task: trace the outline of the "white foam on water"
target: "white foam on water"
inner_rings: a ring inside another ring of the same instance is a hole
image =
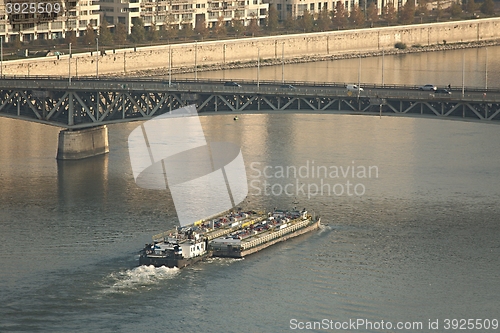
[[[241,261],[245,259],[243,258],[229,258],[215,257],[211,257],[206,260],[207,263],[216,263],[224,265],[229,265],[235,262]]]
[[[333,230],[333,229],[330,225],[326,225],[320,224],[319,227],[319,232],[318,234],[320,235],[324,233],[325,232]]]
[[[107,287],[102,291],[105,293],[126,293],[156,285],[161,281],[171,279],[177,275],[180,271],[178,268],[169,268],[164,266],[160,267],[154,267],[153,265],[147,266],[143,265],[138,267],[109,274],[105,282],[103,284]]]

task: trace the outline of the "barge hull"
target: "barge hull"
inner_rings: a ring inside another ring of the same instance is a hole
[[[298,236],[309,232],[319,228],[320,220],[319,220],[304,228],[295,231],[278,238],[271,240],[267,242],[245,250],[243,251],[233,251],[235,252],[227,251],[214,251],[212,255],[215,257],[220,257],[241,258],[251,254],[255,253],[275,244]]]

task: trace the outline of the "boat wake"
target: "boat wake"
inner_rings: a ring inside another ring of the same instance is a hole
[[[324,232],[328,232],[334,229],[329,225],[320,224],[319,227],[319,232],[318,234],[320,235],[324,233]]]
[[[170,279],[176,276],[180,271],[177,267],[173,268],[148,266],[143,266],[112,273],[108,275],[103,284],[107,286],[103,291],[103,293],[126,293],[136,291],[142,289],[150,289],[152,285],[156,285],[159,281]]]
[[[235,262],[241,261],[245,259],[243,258],[230,258],[216,257],[212,257],[206,260],[207,263],[216,263],[225,266],[227,266]]]

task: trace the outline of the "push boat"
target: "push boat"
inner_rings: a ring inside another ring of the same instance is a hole
[[[154,265],[156,268],[161,266],[182,268],[189,265],[204,259],[210,256],[211,252],[208,245],[210,240],[226,235],[253,224],[258,223],[267,218],[262,212],[248,211],[231,212],[233,211],[220,214],[205,220],[198,221],[191,225],[176,228],[153,236],[153,242],[145,245],[140,254],[139,261],[140,265]]]
[[[240,258],[256,252],[275,244],[319,228],[321,218],[310,216],[304,208],[302,211],[294,210],[290,211],[280,210],[275,210],[271,213],[265,214],[261,212],[251,211],[227,212],[211,218],[197,222],[192,225],[173,229],[154,236],[152,244],[146,244],[140,255],[139,261],[140,265],[150,265],[182,268],[209,257],[221,257]]]

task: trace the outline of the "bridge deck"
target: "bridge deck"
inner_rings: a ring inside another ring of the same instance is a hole
[[[225,86],[223,81],[175,81],[170,86],[168,81],[148,78],[109,79],[81,78],[76,79],[41,77],[4,77],[0,82],[0,116],[10,117],[43,123],[68,128],[79,128],[92,127],[113,123],[147,119],[189,104],[196,104],[198,112],[296,111],[307,112],[372,113],[418,115],[480,120],[500,120],[500,90],[486,90],[479,88],[466,88],[463,95],[461,90],[453,90],[451,95],[420,91],[413,86],[392,86],[362,85],[365,91],[349,92],[342,83],[292,83],[293,87],[282,86],[280,82],[269,82],[241,81],[241,87]]]

